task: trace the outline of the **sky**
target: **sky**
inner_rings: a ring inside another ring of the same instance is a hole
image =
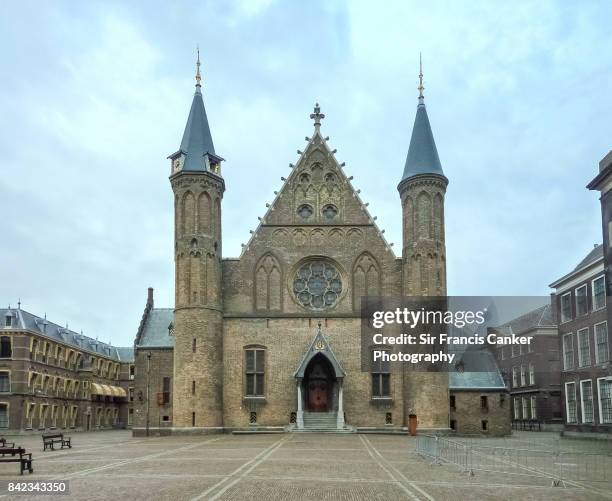
[[[28,0],[0,2],[0,45],[4,48],[0,75],[0,207],[2,218],[0,245],[0,302],[14,306],[20,298],[22,308],[106,342],[131,346],[145,305],[147,287],[154,286],[156,307],[174,306],[173,205],[167,156],[178,149],[194,91],[195,49],[199,43],[202,60],[203,92],[216,152],[224,157],[223,257],[236,257],[265,210],[313,128],[309,116],[317,100],[326,116],[322,128],[371,212],[401,255],[401,207],[396,187],[401,177],[417,105],[418,61],[422,52],[426,104],[441,161],[449,182],[445,206],[449,295],[549,295],[549,283],[570,271],[602,238],[598,194],[584,188],[598,171],[598,162],[611,148],[612,37],[608,36],[612,3],[605,1],[454,1],[450,2],[270,1],[33,2]]]

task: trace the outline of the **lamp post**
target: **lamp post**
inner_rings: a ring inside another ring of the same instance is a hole
[[[146,397],[146,401],[147,405],[146,410],[146,436],[149,437],[149,431],[150,409],[150,368],[151,352],[147,352],[147,376]]]

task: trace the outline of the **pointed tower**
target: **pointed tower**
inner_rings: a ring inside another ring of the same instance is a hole
[[[173,424],[177,427],[222,427],[222,321],[221,274],[221,202],[224,191],[224,181],[221,175],[220,165],[222,160],[215,152],[201,92],[200,60],[198,51],[195,93],[179,150],[168,157],[171,161],[170,181],[174,193],[175,213],[175,270],[174,359]]]
[[[422,64],[420,64],[418,106],[403,175],[398,187],[402,205],[403,227],[403,249],[402,253],[403,273],[402,285],[404,296],[446,296],[446,262],[444,228],[444,200],[448,180],[443,173],[424,102]],[[449,424],[448,373],[428,373],[406,372],[404,388],[405,416],[416,415],[420,428],[447,429]]]

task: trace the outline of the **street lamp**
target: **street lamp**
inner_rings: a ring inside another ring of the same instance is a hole
[[[149,430],[150,408],[150,368],[151,352],[148,352],[147,355],[147,372],[146,370],[147,375],[146,398],[147,405],[146,410],[146,436],[149,437]]]

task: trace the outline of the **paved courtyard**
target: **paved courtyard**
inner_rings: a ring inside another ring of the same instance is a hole
[[[43,452],[40,436],[14,437],[15,441],[33,453],[35,473],[19,477],[16,463],[0,464],[0,480],[70,480],[70,494],[59,499],[99,500],[116,499],[143,500],[194,500],[198,499],[225,500],[302,500],[317,499],[378,500],[411,499],[415,500],[506,499],[538,500],[612,499],[612,483],[590,483],[572,482],[563,487],[551,487],[550,478],[530,468],[507,475],[494,470],[477,472],[471,476],[450,465],[433,465],[415,453],[415,439],[407,436],[290,434],[276,435],[221,435],[170,437],[133,438],[128,431],[73,433],[73,449]],[[44,499],[43,496],[5,495],[4,499]]]

